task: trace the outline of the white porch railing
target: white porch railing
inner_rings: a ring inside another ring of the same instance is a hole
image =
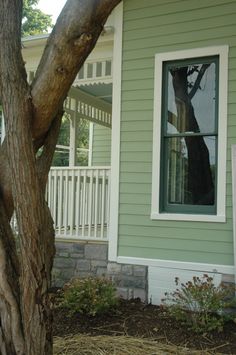
[[[56,237],[71,239],[102,240],[108,239],[107,232],[109,221],[110,182],[110,167],[52,167],[49,174],[46,194],[49,207],[55,224]]]

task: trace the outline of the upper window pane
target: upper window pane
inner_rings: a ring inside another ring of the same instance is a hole
[[[166,63],[164,67],[164,76],[167,83],[164,95],[165,101],[164,105],[167,109],[165,113],[166,119],[166,130],[167,134],[200,133],[216,133],[217,129],[216,115],[217,107],[217,72],[218,68],[216,56],[215,58],[196,62],[185,63],[181,62],[170,63]]]

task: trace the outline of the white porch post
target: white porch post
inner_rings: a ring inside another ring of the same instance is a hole
[[[88,155],[89,153],[88,158],[88,166],[90,167],[92,166],[92,162],[93,146],[93,135],[94,123],[90,122],[89,127],[89,150]]]
[[[1,143],[2,143],[5,137],[5,125],[3,112],[1,112]]]
[[[76,164],[76,155],[77,147],[76,143],[77,127],[78,123],[77,122],[77,110],[75,106],[75,109],[74,114],[71,115],[70,124],[70,142],[69,161],[69,166],[75,166]],[[77,107],[77,102],[76,105]]]

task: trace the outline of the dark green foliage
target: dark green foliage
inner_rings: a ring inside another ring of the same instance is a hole
[[[86,149],[88,150],[89,148],[89,126],[90,122],[88,120],[84,119],[80,119],[78,124],[77,133],[77,149],[78,147],[77,154],[77,158],[76,165],[81,166],[87,166],[88,164],[88,151],[86,153]]]
[[[215,287],[213,278],[208,276],[206,273],[200,278],[194,276],[192,280],[182,284],[178,278],[175,279],[175,283],[178,288],[173,292],[165,294],[166,298],[162,300],[165,307],[169,314],[186,325],[195,332],[208,332],[213,330],[222,331],[224,323],[233,317],[233,313],[227,311],[235,305],[235,301],[234,294],[235,290],[234,286],[221,284]]]
[[[40,10],[36,8],[37,4],[38,4],[39,0],[24,0],[23,3],[22,25],[22,36],[37,35],[35,34],[47,33],[50,27],[51,28],[52,26],[52,22],[51,15],[48,15],[44,13]]]
[[[65,285],[63,291],[63,298],[61,304],[64,307],[68,308],[71,313],[81,313],[86,314],[92,316],[106,312],[113,307],[117,305],[118,301],[115,288],[110,280],[103,278],[97,278],[87,277],[89,278],[75,279]]]
[[[54,155],[52,166],[69,166],[69,156],[70,134],[70,117],[66,112],[62,119],[61,127],[58,139],[57,145],[67,147],[68,149],[57,147],[56,148]],[[89,137],[89,121],[85,119],[80,119],[77,125],[76,140],[77,157],[76,162],[76,166],[88,166],[88,159]]]
[[[69,166],[69,155],[70,135],[70,124],[69,115],[65,112],[64,115],[62,119],[60,131],[57,143],[57,145],[68,147],[68,149],[63,149],[56,147],[56,148],[53,159],[52,166]]]

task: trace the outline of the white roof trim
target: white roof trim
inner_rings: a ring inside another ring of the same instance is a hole
[[[38,40],[47,39],[49,37],[50,33],[46,33],[44,34],[40,34],[29,36],[24,37],[20,40],[23,42],[28,42]],[[104,28],[101,34],[102,37],[113,34],[114,32],[114,27],[112,26],[104,26]]]

